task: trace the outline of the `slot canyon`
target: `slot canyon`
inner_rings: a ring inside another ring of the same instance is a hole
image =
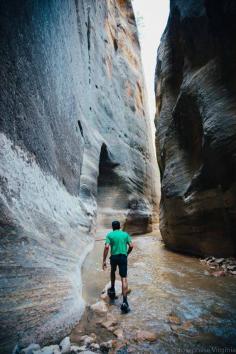
[[[93,288],[102,289],[108,280],[107,274],[99,273],[96,267],[101,263],[103,239],[113,220],[119,219],[123,229],[135,238],[137,245],[131,264],[131,299],[140,297],[148,310],[133,300],[138,312],[125,323],[130,332],[150,322],[164,333],[158,348],[133,345],[135,353],[176,353],[168,345],[179,346],[184,351],[187,347],[177,338],[175,329],[156,324],[164,321],[176,302],[180,305],[180,317],[193,319],[188,311],[193,289],[205,289],[199,294],[198,303],[192,306],[194,313],[201,308],[205,298],[210,321],[214,322],[212,304],[216,298],[225,310],[217,324],[223,345],[234,345],[236,309],[234,297],[235,279],[231,276],[218,279],[212,277],[209,289],[198,258],[187,256],[235,257],[236,245],[234,231],[236,224],[235,157],[236,139],[234,62],[235,54],[236,5],[230,0],[170,0],[169,18],[158,49],[155,80],[156,108],[156,146],[154,147],[152,125],[148,104],[137,24],[131,0],[2,0],[0,5],[0,237],[1,262],[0,267],[0,354],[46,354],[51,352],[20,351],[32,343],[43,345],[58,343],[78,325],[90,300],[97,298]],[[190,284],[182,303],[183,289],[172,273],[177,269],[187,279],[186,284]],[[222,331],[226,321],[230,329],[227,335]],[[234,308],[229,316],[227,306]]]

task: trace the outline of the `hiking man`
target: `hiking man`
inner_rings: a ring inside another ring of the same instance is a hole
[[[110,275],[111,279],[111,288],[108,289],[108,294],[111,299],[115,299],[115,284],[116,274],[115,276],[117,266],[118,264],[119,270],[119,274],[121,278],[122,288],[123,302],[121,306],[121,311],[124,313],[128,313],[130,310],[127,299],[128,286],[127,275],[127,256],[132,252],[133,246],[131,238],[129,234],[121,230],[120,229],[120,221],[112,221],[112,227],[113,231],[109,232],[106,237],[105,241],[105,245],[103,255],[103,270],[107,269],[106,268],[106,260],[110,246],[111,252],[110,261],[111,267],[111,271]]]

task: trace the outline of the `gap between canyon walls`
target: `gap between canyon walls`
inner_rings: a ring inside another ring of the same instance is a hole
[[[0,105],[1,114],[0,125],[0,195],[1,207],[0,218],[1,272],[0,283],[1,289],[0,330],[1,353],[11,353],[16,343],[23,346],[33,342],[42,344],[59,339],[66,334],[80,317],[84,307],[80,270],[82,263],[93,243],[92,235],[95,231],[98,200],[98,217],[104,216],[106,226],[111,217],[107,210],[114,208],[123,219],[126,229],[133,233],[143,233],[151,230],[152,224],[157,221],[157,210],[158,200],[155,157],[152,144],[150,122],[146,112],[146,102],[137,30],[131,2],[110,0],[103,1],[85,0],[70,2],[54,0],[41,1],[11,1],[0,3],[1,40],[0,47],[1,58]],[[106,208],[100,214],[101,206]],[[101,190],[105,199],[101,199]]]
[[[127,197],[128,191],[122,178],[118,175],[116,170],[119,165],[118,163],[112,162],[111,158],[109,157],[107,148],[104,143],[101,148],[99,163],[98,189],[97,196],[97,228],[101,227],[106,229],[111,228],[111,224],[113,220],[118,219],[123,225],[126,217],[127,206],[128,208]]]

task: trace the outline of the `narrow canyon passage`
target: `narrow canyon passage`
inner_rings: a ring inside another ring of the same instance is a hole
[[[120,220],[122,223],[125,221],[126,213],[128,205],[127,194],[128,192],[124,182],[117,172],[119,165],[111,160],[109,156],[107,148],[104,143],[101,148],[99,163],[99,173],[97,185],[97,224],[101,228],[109,228],[113,220],[116,219]]]
[[[104,273],[101,269],[104,238],[114,219],[118,219],[126,231],[133,236],[135,247],[129,258],[130,312],[126,317],[120,314],[121,295],[113,305],[103,303],[109,315],[115,317],[131,352],[172,354],[189,352],[209,353],[232,348],[236,352],[236,234],[236,75],[236,0],[167,0],[169,17],[161,38],[150,33],[145,37],[150,49],[151,39],[156,43],[153,65],[156,69],[150,87],[145,83],[143,59],[150,54],[147,48],[144,56],[138,24],[142,19],[134,10],[135,3],[141,5],[144,12],[153,12],[155,25],[161,19],[163,1],[127,0],[8,0],[0,3],[0,213],[0,354],[29,354],[25,348],[34,342],[40,349],[30,354],[65,354],[59,344],[70,335],[68,354],[78,354],[82,350],[72,349],[78,333],[88,335],[98,330],[95,352],[104,353],[100,342],[115,338],[115,334],[96,327],[89,312],[109,280],[109,268]],[[222,259],[216,264],[218,275],[200,263],[198,256]],[[136,341],[138,329],[156,334],[153,342],[146,340]],[[148,105],[149,90],[154,96],[152,110]],[[42,348],[54,344],[53,351]],[[88,344],[84,351],[92,349]]]
[[[118,317],[119,328],[123,329],[125,339],[129,342],[128,348],[137,353],[161,353],[176,354],[178,347],[178,352],[182,353],[188,350],[196,350],[201,353],[216,349],[235,347],[236,343],[236,312],[235,281],[233,277],[223,277],[219,278],[211,277],[197,258],[174,253],[165,248],[158,232],[150,234],[134,237],[135,250],[129,257],[129,283],[131,290],[129,298],[131,313],[126,316],[120,314],[119,306],[121,297],[114,304],[109,306],[109,312]],[[103,238],[108,230],[100,230],[99,235],[96,240],[94,248],[85,261],[83,268],[83,295],[88,304],[92,304],[98,301],[102,290],[109,279],[109,269],[103,273],[101,269],[101,257],[104,243]],[[158,334],[158,340],[151,344],[135,343],[135,332],[140,329],[152,331]],[[104,335],[102,331],[97,334],[106,340],[114,337]],[[92,324],[88,322],[86,330],[89,336]]]

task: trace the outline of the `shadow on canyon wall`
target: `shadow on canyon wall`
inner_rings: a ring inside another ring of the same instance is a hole
[[[156,124],[157,128],[156,141],[158,160],[161,173],[161,201],[160,224],[161,232],[166,245],[173,250],[200,255],[231,256],[236,254],[236,240],[235,236],[236,218],[236,162],[235,158],[236,142],[235,69],[235,55],[236,5],[234,1],[221,0],[217,1],[207,0],[192,1],[170,0],[170,16],[158,50],[156,73],[156,93],[157,107]]]

